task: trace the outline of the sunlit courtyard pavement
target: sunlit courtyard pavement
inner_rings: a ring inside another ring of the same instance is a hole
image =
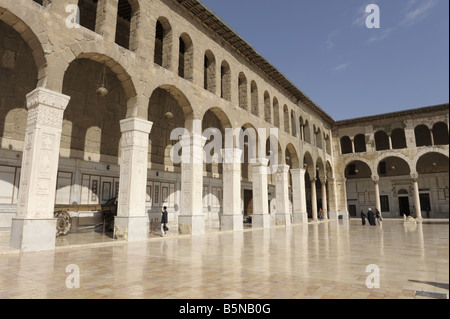
[[[97,233],[69,235],[65,238],[58,238],[55,251],[45,252],[23,253],[8,248],[9,238],[1,238],[0,243],[0,298],[40,298],[51,299],[96,298],[201,299],[317,299],[346,299],[449,298],[449,220],[425,220],[417,225],[404,224],[403,220],[385,220],[382,226],[362,226],[360,220],[353,219],[349,221],[341,220],[256,230],[246,229],[241,232],[224,232],[210,231],[204,236],[178,236],[169,231],[169,236],[163,238],[155,233],[145,242],[130,243],[118,242]]]

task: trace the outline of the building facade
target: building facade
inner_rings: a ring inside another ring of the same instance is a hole
[[[319,220],[321,210],[325,219],[347,218],[370,206],[378,207],[385,216],[396,217],[412,211],[418,217],[448,217],[448,104],[375,117],[336,122],[206,7],[196,0],[17,0],[0,0],[0,228],[8,232],[13,247],[28,251],[54,248],[56,221],[53,214],[55,205],[82,205],[103,204],[115,197],[119,198],[114,237],[131,241],[144,240],[148,235],[149,223],[160,218],[161,206],[168,206],[170,222],[176,224],[180,234],[204,234],[206,223],[218,222],[223,230],[241,230],[246,217],[251,215],[252,227],[266,227]],[[72,212],[71,217],[80,226],[95,223],[102,216],[91,212]],[[210,162],[208,145],[219,143],[212,151],[217,156]],[[173,162],[174,154],[182,158],[182,162]],[[234,132],[231,139],[225,138],[230,131]]]

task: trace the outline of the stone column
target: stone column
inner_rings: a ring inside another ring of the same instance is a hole
[[[190,133],[182,137],[182,161],[181,165],[182,169],[181,178],[181,211],[178,220],[179,234],[200,235],[205,233],[205,218],[203,214],[203,147],[207,139],[195,130],[194,133]]]
[[[378,209],[380,212],[381,210],[380,196],[379,187],[379,176],[373,174],[372,179],[374,182],[375,197],[376,209]]]
[[[268,167],[267,167],[269,160],[264,158],[259,158],[261,159],[256,159],[252,165],[252,174],[253,196],[253,205],[252,228],[270,228],[270,217],[268,213],[268,182],[267,184]]]
[[[276,201],[276,214],[275,219],[277,225],[291,226],[291,215],[289,203],[289,165],[278,165],[275,175]]]
[[[99,0],[97,6],[96,24],[95,28],[95,32],[103,36],[104,40],[108,42],[115,42],[116,30],[117,19],[118,7],[118,0]]]
[[[322,203],[322,207],[324,220],[328,220],[328,214],[327,199],[326,180],[327,180],[326,177],[322,177],[321,179],[320,177],[321,187]]]
[[[316,186],[316,178],[312,178],[310,179],[311,185],[311,195],[312,213],[312,220],[314,221],[318,221],[317,203]]]
[[[305,181],[305,175],[306,169],[291,169],[292,182],[293,192],[293,206],[294,210],[293,215],[293,224],[302,224],[308,222],[308,218],[306,210],[306,204]]]
[[[223,214],[221,218],[221,230],[227,230],[239,231],[243,230],[243,215],[241,211],[241,160],[242,150],[234,148],[234,149],[222,149],[223,167]]]
[[[331,196],[328,196],[329,201],[329,205],[327,208],[327,215],[329,219],[334,219],[338,218],[337,215],[338,202],[337,204],[338,198],[336,184],[336,179],[332,177],[328,178],[327,178],[329,190],[329,195]]]
[[[149,136],[153,123],[137,118],[130,118],[120,121],[120,125],[122,134],[121,147],[120,170],[118,206],[117,216],[115,218],[114,237],[131,241],[141,241],[147,239],[149,230],[148,223],[148,216],[145,210],[148,155],[148,142]]]
[[[414,199],[415,206],[416,212],[415,210],[417,220],[422,220],[423,218],[421,212],[420,196],[419,192],[418,179],[418,173],[412,173],[411,176],[413,185]]]
[[[26,96],[28,112],[23,154],[21,174],[17,208],[17,217],[12,219],[10,246],[25,251],[51,250],[55,248],[56,227],[56,219],[53,218],[54,214],[55,195],[63,117],[63,113],[69,102],[70,97],[44,88],[37,88]]]

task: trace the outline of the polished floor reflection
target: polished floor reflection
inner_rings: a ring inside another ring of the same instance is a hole
[[[384,220],[382,227],[362,226],[358,220],[344,221],[340,220],[288,227],[276,227],[265,230],[245,230],[241,232],[209,232],[203,236],[177,236],[173,234],[164,238],[155,233],[148,241],[128,244],[111,240],[107,237],[95,233],[70,236],[60,241],[54,252],[19,253],[8,249],[5,239],[0,240],[0,298],[115,298],[222,299],[227,298],[276,299],[337,298],[342,299],[393,298],[430,298],[449,294],[449,220],[427,220],[416,225],[404,224],[402,220]]]

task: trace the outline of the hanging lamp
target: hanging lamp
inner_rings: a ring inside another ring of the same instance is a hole
[[[100,79],[99,81],[100,85],[99,87],[96,91],[97,96],[101,97],[101,98],[105,97],[108,93],[108,91],[105,86],[106,86],[106,67],[104,62],[103,65],[103,66]]]

